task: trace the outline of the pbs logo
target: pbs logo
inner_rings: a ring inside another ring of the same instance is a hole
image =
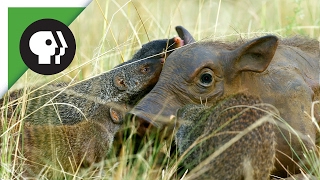
[[[35,72],[45,75],[50,75],[58,73],[62,71],[69,66],[73,59],[75,54],[76,46],[74,37],[71,31],[66,25],[59,21],[52,19],[41,19],[29,25],[23,33],[20,42],[20,53],[23,60],[28,67]]]

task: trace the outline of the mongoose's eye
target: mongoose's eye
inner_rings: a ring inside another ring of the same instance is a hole
[[[145,66],[140,69],[141,73],[146,74],[148,71],[149,73],[150,67],[146,66]]]

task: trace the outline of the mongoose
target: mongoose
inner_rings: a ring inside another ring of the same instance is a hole
[[[51,84],[47,86],[29,94],[25,121],[35,124],[73,124],[78,123],[97,110],[101,104],[112,102],[118,102],[125,103],[130,105],[134,104],[153,88],[158,79],[165,59],[174,49],[183,45],[183,40],[177,36],[171,39],[165,39],[152,41],[146,44],[134,55],[132,59],[117,66],[110,71],[100,75],[73,85],[69,86],[65,83]]]
[[[21,151],[26,159],[24,163],[25,176],[35,177],[42,173],[48,171],[45,167],[50,168],[46,177],[53,177],[57,178],[62,171],[70,173],[75,173],[78,169],[80,165],[90,165],[103,159],[107,154],[112,146],[113,139],[115,134],[118,130],[123,121],[124,114],[127,110],[127,106],[123,104],[108,103],[100,105],[98,109],[92,115],[88,116],[88,120],[84,120],[74,125],[36,125],[29,123],[25,123],[19,145]]]
[[[207,107],[202,105],[187,105],[177,111],[177,121],[183,121],[176,134],[176,142],[181,155],[188,150],[190,152],[185,156],[184,165],[188,168],[192,169],[200,163],[242,131],[263,117],[268,117],[273,118],[265,111],[272,112],[271,108],[265,105],[261,105],[261,101],[259,98],[243,94],[236,95],[221,99],[211,107]],[[265,180],[269,179],[270,174],[274,167],[275,155],[275,142],[274,125],[269,120],[246,134],[215,158],[211,160],[209,165],[203,167],[209,169],[198,177],[200,179],[211,179],[218,180],[222,179],[229,180]],[[200,142],[193,148],[189,150],[187,149],[196,141]],[[201,142],[204,137],[208,139]]]

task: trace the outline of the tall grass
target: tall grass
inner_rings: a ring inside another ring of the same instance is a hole
[[[13,167],[21,160],[17,147],[15,134],[21,130],[20,121],[23,117],[30,86],[40,85],[44,86],[48,83],[55,81],[80,81],[94,76],[109,70],[116,65],[129,59],[144,43],[156,39],[170,38],[177,35],[173,27],[181,24],[192,33],[196,40],[234,39],[255,37],[264,34],[275,34],[281,37],[286,37],[299,34],[320,40],[320,0],[264,0],[260,1],[250,0],[200,0],[196,1],[170,0],[155,1],[143,0],[93,0],[91,4],[77,17],[70,27],[76,39],[77,47],[76,55],[71,65],[64,71],[58,74],[50,76],[44,76],[36,74],[28,70],[12,88],[9,92],[19,88],[24,88],[22,98],[15,102],[18,108],[10,118],[5,117],[9,107],[3,102],[1,122],[1,160],[0,179],[15,179],[14,172],[19,172],[19,167]],[[95,168],[83,169],[71,178],[77,179],[85,177],[87,178],[102,177],[106,179],[183,179],[188,170],[178,168],[179,160],[176,149],[172,145],[173,136],[165,137],[156,132],[137,141],[136,126],[129,122],[124,126],[123,135],[116,141],[122,141],[121,149],[115,144],[115,148],[108,156],[106,160],[95,165]],[[307,154],[308,158],[318,168],[319,162],[314,153]],[[319,169],[314,169],[315,174],[320,177]],[[6,101],[12,101],[5,96]]]

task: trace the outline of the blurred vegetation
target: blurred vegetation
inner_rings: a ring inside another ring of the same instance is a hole
[[[211,39],[229,39],[254,37],[265,34],[274,34],[284,37],[296,35],[303,35],[320,40],[320,1],[316,0],[263,0],[259,1],[253,0],[194,0],[190,1],[176,0],[151,1],[145,0],[94,0],[75,20],[70,27],[76,39],[77,47],[76,55],[70,67],[64,71],[56,75],[50,76],[44,76],[38,75],[29,70],[18,82],[14,88],[20,88],[25,86],[25,84],[30,85],[46,82],[55,79],[69,81],[73,78],[80,80],[88,78],[106,71],[118,64],[131,58],[134,53],[144,44],[152,40],[177,36],[174,27],[181,24],[193,34],[196,40]]]

